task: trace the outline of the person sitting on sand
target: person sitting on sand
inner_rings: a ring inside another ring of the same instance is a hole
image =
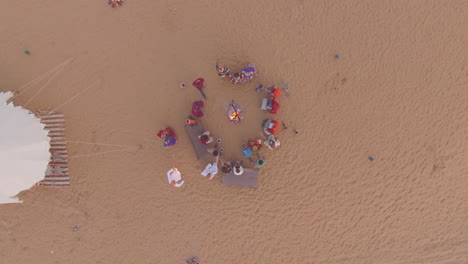
[[[280,105],[279,107],[279,103],[274,99],[276,98],[272,98],[271,101],[271,109],[268,111],[273,114],[277,114],[277,110],[278,112]]]
[[[221,172],[224,174],[228,174],[232,172],[232,166],[230,161],[224,162],[222,159],[221,162]]]
[[[219,66],[217,62],[216,65],[216,69],[218,73],[218,75],[222,78],[224,78],[229,75],[230,70],[228,66]]]
[[[204,133],[197,137],[200,139],[201,143],[205,144],[205,145],[209,144],[213,142],[213,136],[212,138],[209,131],[205,131]]]
[[[246,78],[251,79],[256,75],[256,69],[254,65],[253,64],[249,64],[247,68],[241,70],[241,74],[243,78],[248,79]]]
[[[217,172],[218,172],[218,167],[217,165],[219,161],[219,156],[216,156],[215,158],[215,162],[211,163],[208,163],[207,165],[201,174],[202,176],[207,177],[210,179],[208,180],[212,180]]]
[[[263,122],[263,126],[265,134],[269,135],[274,134],[276,134],[279,128],[279,124],[278,121],[269,119],[265,119]]]
[[[277,98],[281,95],[281,91],[280,88],[279,88],[275,86],[269,86],[271,87],[267,87],[266,90],[270,96],[274,97],[272,98]]]
[[[244,79],[241,73],[234,73],[233,75],[229,75],[232,83],[235,84],[241,84],[243,83],[243,79]]]
[[[204,104],[204,102],[202,101],[195,101],[192,105],[192,115],[195,117],[203,117],[204,113],[204,108],[203,110]]]
[[[186,125],[193,126],[197,125],[196,124],[196,119],[192,116],[191,115],[187,117],[186,122],[185,120]]]
[[[262,139],[250,139],[248,142],[248,147],[250,147],[253,152],[255,152],[259,150],[261,146],[262,141],[260,140]]]
[[[280,146],[280,142],[277,138],[276,139],[274,135],[269,135],[267,139],[267,140],[264,141],[265,146],[266,146],[270,149],[274,149],[279,146]]]
[[[242,162],[237,161],[234,167],[234,174],[237,175],[242,175],[244,171],[242,166]]]
[[[216,143],[214,148],[211,148],[207,149],[207,153],[208,151],[211,155],[212,154],[213,157],[217,157],[220,156],[221,152],[217,147],[217,145]]]

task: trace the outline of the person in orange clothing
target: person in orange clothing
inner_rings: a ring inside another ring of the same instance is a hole
[[[272,87],[268,87],[267,90],[268,94],[272,96],[273,98],[277,98],[281,95],[281,91],[280,88],[279,88],[275,86],[270,86]]]
[[[264,120],[263,126],[265,134],[269,135],[273,135],[276,134],[279,128],[279,122],[275,120],[265,119],[267,120]]]

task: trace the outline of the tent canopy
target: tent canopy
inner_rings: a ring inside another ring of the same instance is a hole
[[[50,139],[47,135],[48,132],[44,129],[45,125],[39,122],[41,120],[29,111],[12,103],[7,103],[7,100],[13,95],[10,91],[5,93],[0,93],[0,198],[0,204],[5,203],[14,203],[21,202],[15,196],[20,192],[30,188],[36,183],[44,179],[47,167],[50,157]]]

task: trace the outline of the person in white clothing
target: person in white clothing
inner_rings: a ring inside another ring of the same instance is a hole
[[[237,175],[242,175],[244,171],[242,165],[239,161],[237,161],[234,167],[234,174]]]
[[[275,138],[275,136],[271,134],[271,135],[268,136],[267,140],[264,141],[265,146],[266,146],[270,149],[274,149],[279,146],[280,146],[280,142],[279,139]]]
[[[201,174],[202,176],[207,177],[211,180],[213,179],[215,175],[218,171],[218,167],[217,165],[219,160],[219,156],[216,156],[215,158],[215,162],[211,163],[208,163],[207,165]]]

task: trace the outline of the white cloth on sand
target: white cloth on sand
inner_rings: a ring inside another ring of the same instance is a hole
[[[218,171],[218,168],[216,163],[208,163],[204,170],[201,174],[203,176],[207,176],[208,174],[212,175],[210,177],[210,180],[213,179],[213,178]]]

